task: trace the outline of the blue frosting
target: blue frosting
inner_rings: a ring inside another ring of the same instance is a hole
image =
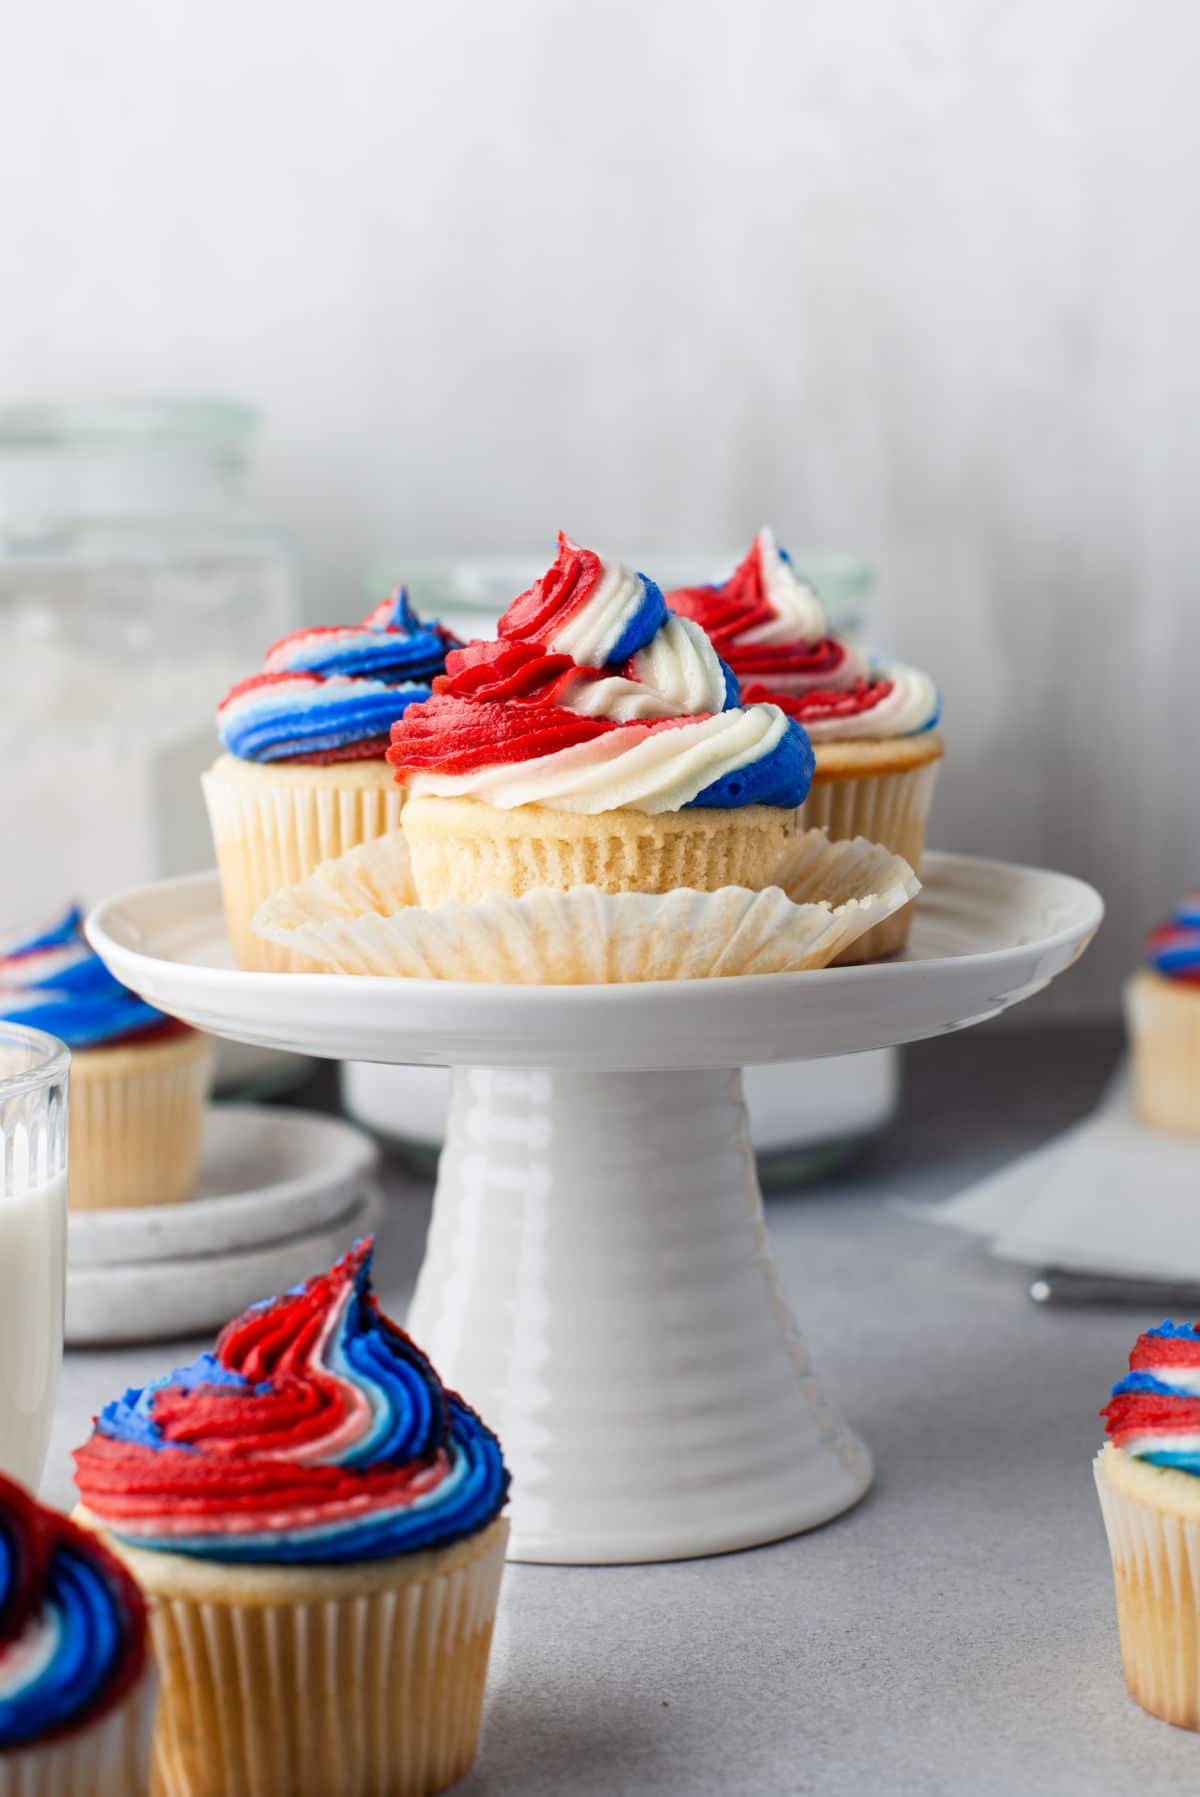
[[[0,1646],[0,1749],[17,1747],[85,1724],[111,1694],[113,1701],[136,1671],[144,1648],[144,1619],[130,1581],[90,1540],[55,1513],[42,1510],[20,1488],[0,1480],[0,1615],[5,1623]]]
[[[803,803],[810,786],[815,764],[815,757],[807,734],[799,724],[789,718],[787,731],[767,754],[721,777],[702,790],[689,804],[698,807],[733,808],[755,804],[795,808]]]
[[[446,643],[437,621],[423,622],[411,605],[405,588],[399,588],[389,603],[372,614],[370,621],[358,628],[327,635],[297,636],[294,643],[280,644],[278,665],[296,671],[309,671],[328,677],[341,675],[371,677],[392,683],[429,682],[444,670]]]
[[[654,581],[639,571],[638,577],[643,587],[642,596],[605,658],[606,665],[620,664],[648,645],[658,631],[670,621],[670,614],[661,590]]]
[[[55,1651],[31,1680],[0,1697],[0,1748],[20,1745],[63,1728],[94,1704],[110,1677],[123,1647],[123,1632],[111,1588],[94,1563],[61,1545],[51,1560],[44,1621],[56,1632]]]
[[[419,685],[401,687],[356,678],[329,685],[300,687],[266,684],[222,707],[217,729],[224,749],[239,759],[257,762],[272,762],[322,754],[388,738],[392,726],[411,705],[429,699],[431,688]]]
[[[115,979],[85,941],[80,908],[72,906],[43,930],[0,944],[0,1019],[50,1032],[73,1048],[85,1048],[114,1042],[168,1023],[168,1019]]]

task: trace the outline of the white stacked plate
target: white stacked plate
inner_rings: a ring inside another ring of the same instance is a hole
[[[359,1236],[374,1227],[378,1208],[377,1151],[367,1135],[351,1124],[317,1113],[255,1105],[210,1105],[206,1115],[199,1180],[193,1201],[177,1205],[70,1214],[65,1338],[72,1345],[168,1339],[213,1330],[256,1301],[286,1289],[327,1266]]]

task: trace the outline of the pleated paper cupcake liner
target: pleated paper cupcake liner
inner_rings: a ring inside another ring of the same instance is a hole
[[[817,772],[800,816],[804,829],[823,828],[833,841],[864,837],[899,855],[919,874],[927,824],[940,764],[937,759],[903,770],[880,773],[866,772],[824,778]],[[849,952],[838,957],[842,964],[868,962],[899,951],[908,943],[914,909],[910,903],[858,937]]]
[[[155,1747],[156,1797],[424,1797],[463,1777],[475,1756],[492,1634],[508,1532],[507,1520],[499,1519],[476,1537],[443,1550],[345,1568],[241,1568],[201,1563],[180,1569],[178,1558],[116,1545],[152,1598],[152,1638],[162,1691]]]
[[[69,1203],[76,1210],[179,1203],[192,1197],[198,1172],[204,1107],[212,1071],[213,1045],[206,1036],[189,1030],[149,1043],[80,1050],[73,1053],[70,1080]]]
[[[238,966],[253,971],[312,971],[288,951],[255,935],[252,924],[257,907],[276,891],[307,878],[319,864],[398,827],[405,796],[384,761],[312,768],[241,765],[224,756],[202,779],[214,839],[228,929]]]
[[[776,883],[760,892],[732,886],[714,892],[678,891],[667,894],[606,894],[582,887],[567,893],[533,892],[517,899],[487,899],[473,905],[445,904],[428,911],[415,904],[411,871],[402,831],[321,867],[313,878],[272,898],[259,911],[255,928],[272,940],[338,972],[517,984],[572,984],[664,980],[799,971],[829,965],[859,936],[908,902],[919,886],[907,862],[867,841],[832,843],[818,830],[792,840],[776,868]]]
[[[1174,1515],[1142,1502],[1115,1483],[1107,1471],[1116,1450],[1109,1446],[1098,1455],[1093,1466],[1112,1559],[1121,1653],[1127,1685],[1136,1702],[1153,1714],[1182,1728],[1200,1729],[1200,1520]]]
[[[73,1734],[48,1743],[0,1752],[0,1797],[149,1797],[157,1686],[153,1670],[149,1668],[116,1709]]]
[[[419,903],[428,908],[448,902],[477,903],[490,896],[515,898],[536,890],[566,891],[583,885],[607,893],[665,893],[680,889],[710,891],[733,885],[757,890],[769,882],[773,868],[796,826],[793,811],[754,804],[734,811],[694,808],[655,816],[629,811],[586,816],[533,805],[504,810],[469,799],[418,797],[409,800],[403,818]]]
[[[1125,986],[1125,1010],[1133,1048],[1132,1055],[1134,1103],[1140,1121],[1154,1128],[1200,1136],[1200,986],[1169,980],[1147,969],[1135,975]]]

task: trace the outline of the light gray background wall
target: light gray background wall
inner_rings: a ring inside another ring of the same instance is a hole
[[[1101,881],[1113,920],[1067,998],[1108,1005],[1145,921],[1200,875],[1196,443],[1200,10],[1181,0],[1136,7],[1110,0],[609,0],[602,6],[551,0],[205,0],[51,0],[10,16],[0,77],[0,376],[14,393],[211,388],[253,397],[269,418],[260,467],[263,507],[299,535],[312,613],[341,613],[379,558],[527,547],[562,524],[606,547],[733,544],[770,518],[785,541],[866,547],[885,569],[879,635],[943,679],[951,748],[935,834],[944,844],[1053,862]]]

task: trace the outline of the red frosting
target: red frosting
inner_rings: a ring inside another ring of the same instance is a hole
[[[740,681],[743,703],[773,702],[795,719],[853,716],[873,708],[891,689],[890,683],[858,680],[853,686],[839,690],[839,678],[852,656],[844,641],[828,635],[811,642],[800,640],[781,644],[745,643],[744,636],[773,621],[776,615],[764,584],[760,544],[757,537],[743,560],[723,584],[679,589],[666,595],[670,610],[699,624]],[[772,679],[799,677],[816,684],[802,696],[779,691]]]
[[[859,678],[853,687],[841,691],[816,688],[802,694],[787,694],[756,683],[742,689],[743,704],[772,702],[791,717],[803,723],[857,716],[872,709],[884,700],[893,689],[894,683],[888,679],[869,681]]]
[[[434,679],[431,699],[409,706],[392,727],[388,758],[400,777],[420,770],[455,775],[547,756],[619,729],[652,732],[699,720],[698,716],[625,723],[583,715],[565,708],[564,697],[568,686],[606,678],[605,671],[579,666],[568,655],[551,652],[535,641],[516,640],[506,627],[515,610],[530,599],[536,587],[516,601],[499,625],[508,640],[475,642],[447,656],[447,674]],[[560,566],[565,544],[572,555],[587,561],[598,561],[560,536]]]
[[[554,627],[560,626],[585,603],[595,589],[603,573],[600,556],[580,547],[560,531],[558,537],[558,554],[554,563],[532,586],[513,601],[499,622],[498,632],[501,637],[543,643]]]

